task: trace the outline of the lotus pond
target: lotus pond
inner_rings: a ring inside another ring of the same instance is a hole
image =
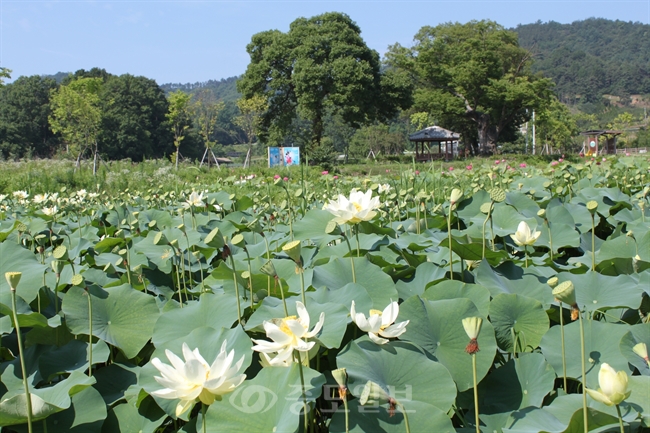
[[[343,177],[298,168],[273,174],[235,173],[211,182],[162,182],[154,177],[140,179],[140,187],[108,194],[100,184],[93,191],[65,189],[5,191],[0,197],[0,274],[0,404],[2,432],[454,432],[641,432],[650,429],[650,210],[650,163],[644,158],[621,157],[602,161],[556,161],[540,167],[489,161],[451,170],[437,166],[405,167],[369,177]]]

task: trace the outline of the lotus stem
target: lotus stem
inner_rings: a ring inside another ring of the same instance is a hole
[[[28,379],[25,363],[21,332],[17,314],[16,295],[16,290],[12,287],[10,291],[11,293],[11,298],[14,324],[16,331],[19,350],[19,357],[22,375],[23,377],[23,383],[26,396],[27,410],[27,415],[28,433],[33,433],[32,418],[32,406],[31,395],[29,390]]]
[[[252,312],[254,308],[253,293],[252,276],[252,272],[250,256],[248,252],[247,248],[243,248],[247,256],[248,271],[248,275],[250,294],[250,300],[251,312]]]
[[[89,364],[88,377],[92,377],[92,354],[93,350],[92,345],[92,336],[93,328],[92,323],[93,325],[92,318],[92,304],[91,295],[88,289],[86,287],[86,293],[88,297],[89,322]]]
[[[620,433],[625,433],[624,428],[624,426],[621,412],[619,404],[615,404],[618,416],[620,431]]]
[[[449,250],[449,260],[450,276],[450,280],[453,280],[453,254],[452,245],[451,226],[451,222],[452,210],[450,206],[448,217],[447,215],[447,219],[448,236]]]
[[[300,273],[301,291],[301,296],[303,305],[306,307],[305,286],[304,275],[304,269],[301,263],[299,266],[297,263],[296,268],[299,273]]]
[[[562,302],[559,302],[560,313],[561,347],[561,351],[563,366],[563,383],[565,392],[567,392],[567,379],[566,366],[565,347],[564,326],[563,313],[563,309]]]
[[[410,427],[407,412],[402,404],[395,400],[396,405],[399,406],[404,416],[405,423],[405,427],[406,433],[410,433]]]
[[[202,429],[203,433],[207,433],[206,418],[206,406],[203,402],[201,406],[202,422]]]
[[[593,213],[591,213],[592,227],[591,237],[592,243],[592,271],[595,271],[595,218]]]
[[[262,236],[265,242],[266,250],[266,259],[270,261],[270,253],[268,239],[264,235],[262,232]],[[267,296],[270,296],[271,284],[271,275],[267,276]]]
[[[350,257],[351,266],[353,283],[356,283],[356,278],[355,267],[353,258],[352,254],[352,250],[348,237],[343,232],[343,236],[348,246]]]
[[[305,390],[305,386],[303,370],[302,359],[300,352],[296,353],[294,350],[294,359],[296,359],[299,366],[299,370],[301,385],[301,390],[303,402],[304,418],[304,432],[306,433],[308,431],[309,423],[309,414],[307,400]]]
[[[355,234],[357,245],[357,257],[360,257],[360,251],[359,232],[359,227],[360,226],[356,225],[355,230]]]
[[[476,433],[480,433],[479,407],[478,397],[477,380],[477,372],[476,355],[475,353],[471,355],[472,357],[472,362],[473,384],[473,391],[475,410],[475,421]]]
[[[231,253],[230,255],[230,260],[232,269],[236,295],[237,299],[237,305],[238,321],[240,325],[242,324],[240,299],[239,290],[235,265],[234,259]]]
[[[585,360],[585,349],[584,328],[583,323],[582,314],[580,311],[579,316],[580,337],[581,341],[581,367],[582,383],[583,405],[583,413],[584,433],[588,433],[588,423],[586,383]]]
[[[281,278],[278,276],[276,276],[276,278],[280,287],[281,297],[283,303],[285,315],[285,317],[288,317],[289,316],[285,298],[284,295],[283,287],[281,282]]]

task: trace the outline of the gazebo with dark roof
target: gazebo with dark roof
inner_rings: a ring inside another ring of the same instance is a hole
[[[437,126],[431,126],[409,135],[409,141],[415,142],[415,160],[421,162],[440,159],[450,160],[454,158],[453,146],[460,138],[459,134]],[[438,143],[438,153],[431,153],[430,145],[427,144],[425,149],[425,143],[434,143]],[[442,147],[443,142],[445,145],[445,150],[443,154]]]
[[[617,154],[616,145],[616,140],[617,136],[622,134],[622,131],[616,130],[591,130],[580,132],[580,134],[586,137],[582,152],[586,155],[611,154]],[[604,143],[604,149],[600,150],[599,145],[600,138],[601,136],[605,138]]]

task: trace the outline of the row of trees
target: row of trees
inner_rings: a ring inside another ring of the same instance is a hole
[[[530,50],[520,47],[517,34],[490,20],[422,27],[411,46],[391,45],[384,61],[361,39],[361,29],[344,13],[330,13],[295,20],[287,33],[274,30],[254,34],[247,50],[252,60],[236,85],[242,97],[236,98],[233,79],[190,85],[166,85],[167,93],[151,79],[128,75],[114,76],[101,69],[83,70],[64,78],[60,85],[48,77],[21,77],[12,84],[0,87],[0,153],[4,158],[29,155],[50,156],[61,151],[78,159],[85,153],[112,159],[125,158],[140,160],[173,154],[177,163],[181,157],[204,158],[222,142],[252,143],[257,140],[266,145],[302,145],[312,161],[325,163],[336,152],[362,157],[371,152],[402,153],[409,133],[434,123],[461,133],[465,144],[476,154],[495,152],[501,143],[523,141],[520,129],[536,111],[538,137],[556,147],[570,142],[580,124],[592,120],[576,117],[556,98],[553,80],[532,72],[533,60]],[[1,69],[0,78],[8,76],[10,71]]]

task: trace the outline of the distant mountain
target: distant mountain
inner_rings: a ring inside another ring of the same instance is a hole
[[[239,77],[230,77],[219,80],[211,80],[204,82],[188,83],[184,84],[178,83],[172,83],[162,84],[160,87],[167,93],[179,90],[192,94],[207,90],[212,92],[216,100],[222,100],[226,102],[232,102],[238,100],[241,96],[236,88],[236,82]]]
[[[50,78],[55,80],[57,84],[61,84],[62,80],[69,76],[73,72],[57,72],[56,74],[52,75],[42,75],[43,78]]]
[[[535,55],[532,71],[541,73],[557,82],[556,92],[564,102],[596,102],[605,94],[627,97],[633,94],[650,94],[650,25],[623,21],[592,18],[567,24],[561,24],[553,21],[545,23],[540,22],[518,26],[513,30],[518,33],[520,45],[531,51]]]

